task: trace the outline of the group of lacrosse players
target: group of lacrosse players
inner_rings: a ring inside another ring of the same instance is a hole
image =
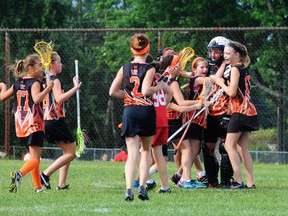
[[[134,201],[133,184],[140,147],[141,149],[141,157],[139,167],[139,183],[137,193],[140,200],[149,200],[147,191],[155,186],[155,181],[151,179],[151,175],[162,168],[157,166],[149,171],[151,161],[151,144],[154,143],[153,136],[159,137],[156,118],[161,115],[154,109],[160,104],[166,106],[165,114],[168,121],[168,134],[175,149],[174,157],[178,171],[170,177],[177,187],[184,188],[193,188],[212,187],[236,189],[240,188],[255,189],[252,160],[248,151],[249,133],[259,129],[259,123],[256,109],[250,99],[250,76],[247,68],[250,62],[247,50],[244,45],[221,36],[216,37],[211,40],[207,47],[208,55],[207,59],[199,56],[193,59],[190,72],[183,71],[178,56],[172,48],[163,48],[157,59],[157,63],[151,64],[146,62],[150,49],[149,37],[142,34],[136,34],[131,39],[131,51],[134,55],[134,59],[120,68],[110,88],[109,95],[115,97],[124,99],[123,124],[121,136],[125,138],[128,150],[128,158],[125,168],[126,187],[125,201]],[[219,164],[215,153],[216,143],[219,143],[219,152],[221,156],[220,169],[220,184],[218,180]],[[240,156],[243,161],[247,178],[247,185],[242,181]],[[180,76],[189,78],[189,82],[180,88],[179,81]],[[193,163],[197,171],[197,180],[192,180],[191,168]],[[161,187],[160,192],[172,191],[167,187],[162,187],[163,183],[160,171]],[[167,156],[167,145],[162,138],[163,154]],[[205,170],[202,167],[199,155],[202,148]],[[160,80],[155,79],[155,72],[160,74]],[[168,96],[172,89],[173,97],[165,97],[165,92]],[[158,96],[163,89],[161,101]],[[124,83],[124,90],[120,89]]]
[[[35,49],[38,54],[33,54],[29,55],[23,60],[18,61],[16,64],[11,66],[11,70],[17,79],[8,90],[4,83],[0,83],[1,97],[1,101],[6,100],[13,96],[14,98],[14,109],[16,134],[20,141],[20,146],[25,146],[30,154],[30,158],[23,165],[20,170],[11,172],[11,181],[9,189],[10,192],[17,192],[20,183],[23,177],[30,171],[36,192],[43,192],[43,184],[47,189],[51,189],[49,180],[51,175],[60,168],[59,177],[59,183],[56,189],[68,189],[69,187],[66,182],[70,162],[76,157],[75,153],[76,145],[74,138],[64,121],[65,117],[65,111],[63,102],[67,100],[80,88],[81,84],[75,76],[73,80],[74,86],[69,91],[64,92],[57,74],[61,73],[62,69],[61,59],[57,52],[51,52],[50,61],[47,68],[50,73],[46,74],[46,69],[45,65],[46,61],[43,57],[46,53],[40,53]],[[49,143],[56,143],[63,151],[63,155],[50,165],[44,172],[40,172],[40,159],[45,137]],[[44,66],[46,76],[44,78]],[[53,107],[53,102],[57,105]],[[55,94],[55,98],[51,96]]]

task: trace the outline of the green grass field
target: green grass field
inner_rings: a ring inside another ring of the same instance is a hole
[[[179,189],[174,186],[172,182],[169,183],[172,189],[172,194],[159,194],[154,191],[149,192],[150,201],[146,202],[141,201],[137,197],[133,203],[127,203],[124,199],[125,181],[123,177],[124,163],[80,161],[74,161],[71,165],[68,182],[70,185],[70,190],[64,191],[56,191],[58,172],[51,176],[51,183],[52,189],[45,192],[47,193],[35,193],[30,174],[23,178],[19,191],[15,194],[8,191],[10,180],[10,172],[19,169],[24,161],[16,160],[0,160],[0,215],[48,215],[52,216],[57,215],[150,215],[158,216],[163,215],[258,215],[288,215],[288,207],[287,203],[288,197],[288,165],[266,164],[254,164],[256,190],[246,190],[196,189]],[[175,170],[175,164],[169,161],[168,166],[170,176]],[[46,168],[52,161],[41,161],[42,170]],[[159,177],[156,173],[153,177],[159,184]]]

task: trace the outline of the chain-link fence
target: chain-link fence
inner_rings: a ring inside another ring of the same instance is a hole
[[[123,101],[108,97],[108,93],[111,82],[120,67],[131,60],[131,56],[129,44],[130,38],[134,33],[146,33],[151,39],[151,54],[156,58],[159,49],[163,47],[171,47],[178,51],[188,46],[194,49],[197,56],[207,56],[207,45],[212,38],[220,35],[242,43],[247,47],[252,61],[251,65],[252,87],[251,94],[260,118],[261,129],[251,135],[250,150],[281,151],[287,151],[286,139],[287,135],[287,119],[286,115],[287,91],[287,71],[288,28],[227,28],[215,29],[211,28],[127,29],[0,29],[0,53],[0,64],[2,71],[0,78],[1,82],[6,82],[10,86],[15,79],[8,71],[8,66],[34,52],[33,48],[36,42],[42,40],[54,43],[54,49],[62,56],[63,70],[60,76],[64,89],[68,91],[73,85],[72,79],[75,73],[74,64],[75,59],[79,60],[79,66],[80,78],[83,82],[80,93],[81,115],[81,127],[85,129],[91,140],[90,148],[118,148],[125,143],[120,137],[120,129],[116,126],[121,122],[123,106]],[[11,153],[8,146],[18,146],[18,140],[15,135],[12,99],[0,105],[0,129],[0,151]],[[73,132],[76,128],[76,95],[65,103],[67,114],[67,123]],[[44,146],[53,147],[52,145],[45,144]],[[188,71],[191,65],[188,63]],[[180,80],[185,83],[188,80]],[[19,154],[24,153],[19,150]]]

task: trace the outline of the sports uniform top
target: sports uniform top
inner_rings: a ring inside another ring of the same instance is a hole
[[[124,89],[125,93],[124,106],[153,106],[153,102],[151,98],[152,97],[146,97],[141,93],[142,85],[145,76],[147,71],[154,67],[150,64],[144,63],[137,63],[131,62],[129,63],[124,65],[123,68],[123,77]]]
[[[172,109],[168,108],[166,111],[166,113],[168,120],[175,120],[180,118],[181,116],[182,118],[182,113],[176,111]],[[178,81],[174,78],[172,78],[168,80],[168,78],[166,77],[162,80],[170,86],[173,82],[177,82]],[[174,97],[173,97],[171,101],[171,103],[173,103],[177,104],[177,102]]]
[[[251,89],[250,80],[250,76],[249,72],[247,68],[243,68],[243,65],[238,64],[234,66],[231,67],[237,67],[239,71],[240,75],[237,91],[236,95],[234,97],[230,97],[230,103],[232,115],[234,113],[240,113],[247,116],[255,116],[258,114],[254,105],[250,100],[250,87]],[[229,80],[231,76],[231,71],[230,73]]]
[[[156,127],[168,127],[168,119],[166,115],[166,103],[165,94],[163,90],[160,90],[152,95],[153,100],[154,104],[154,106],[156,113]],[[155,78],[156,82],[159,79],[156,75]]]
[[[65,110],[64,103],[59,104],[54,100],[55,101],[56,111],[57,113],[55,115],[55,113],[52,101],[52,96],[50,92],[49,95],[48,93],[43,101],[44,115],[44,120],[55,120],[57,114],[58,119],[59,118],[65,118]],[[49,79],[55,81],[53,80],[60,79],[55,75],[51,75]],[[64,92],[62,84],[61,85],[61,91]]]
[[[231,111],[228,106],[229,102],[229,97],[224,91],[215,102],[210,106],[209,107],[209,115],[214,116],[219,116],[225,114],[231,114]],[[230,75],[231,69],[231,65],[226,65],[224,71],[222,78],[224,79],[224,82],[227,86],[228,84],[228,80]],[[217,85],[216,84],[216,89],[214,93],[215,93],[219,90],[219,86]]]
[[[42,103],[35,104],[32,97],[31,90],[32,85],[36,82],[40,82],[35,78],[31,78],[25,77],[16,81],[13,86],[13,95],[15,99],[14,102],[14,110],[15,120],[16,136],[22,138],[27,137],[33,133],[39,131],[43,131],[44,133],[44,129],[43,112]],[[41,91],[43,90],[41,84]]]
[[[203,86],[202,85],[194,86],[195,81],[198,76],[193,76],[195,77],[190,78],[189,84],[188,95],[188,99],[191,100],[199,100],[200,94],[202,90]],[[192,119],[192,123],[196,124],[202,127],[206,128],[207,122],[207,111],[205,110],[195,118]],[[198,111],[199,110],[194,110],[194,111],[187,113],[185,118],[186,118],[187,121],[193,117]]]

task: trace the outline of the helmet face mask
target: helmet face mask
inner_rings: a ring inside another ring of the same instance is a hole
[[[222,36],[218,36],[214,38],[209,42],[209,43],[207,47],[207,54],[209,59],[216,63],[224,61],[223,60],[223,54],[224,48],[230,41],[230,40]],[[213,50],[217,51],[214,49],[219,49],[222,53],[221,52],[221,57],[218,59],[212,59],[211,56],[211,51]]]

